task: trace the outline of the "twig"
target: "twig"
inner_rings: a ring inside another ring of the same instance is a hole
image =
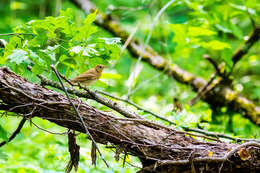
[[[93,92],[89,90],[88,92],[82,92],[78,90],[76,90],[72,88],[68,88],[67,91],[72,94],[82,97],[94,100],[120,113],[126,117],[131,118],[138,118],[142,119],[142,117],[134,113],[119,105],[118,103],[101,96],[100,94]],[[38,75],[38,76],[43,84],[46,85],[47,85],[63,90],[61,86],[57,83],[48,79],[41,75]]]
[[[213,66],[215,68],[216,72],[219,76],[223,76],[223,72],[222,74],[220,67],[219,69],[219,65],[208,55],[206,54],[202,56],[204,57],[203,58],[209,61]]]
[[[243,56],[248,53],[249,49],[260,39],[260,26],[254,26],[254,28],[252,32],[250,33],[248,37],[249,37],[235,52],[232,57],[233,64],[230,71],[227,76],[231,75],[236,64],[240,59],[242,59]]]
[[[199,99],[209,91],[210,90],[206,90],[211,83],[213,82],[216,77],[217,72],[216,74],[215,72],[210,78],[206,85],[205,85],[198,90],[196,96],[189,101],[189,106],[191,106],[195,104],[198,99]]]
[[[24,116],[23,118],[20,122],[17,128],[9,138],[8,141],[9,142],[13,140],[20,131],[21,130],[23,126],[26,121],[26,119]],[[4,141],[0,143],[0,147],[1,147],[7,143],[6,141]]]
[[[143,50],[138,58],[137,62],[135,66],[135,68],[133,72],[133,79],[130,85],[128,90],[128,94],[126,95],[130,96],[129,93],[131,93],[133,83],[136,76],[136,71],[139,64],[143,57],[143,52],[146,48],[149,42],[155,25],[159,18],[163,13],[170,5],[176,1],[177,0],[172,0],[170,1],[162,7],[155,17],[151,27],[151,29],[145,41],[144,45]]]
[[[124,51],[131,41],[133,37],[137,31],[137,30],[139,26],[140,25],[136,25],[136,26],[129,36],[128,37],[123,46],[121,49],[120,54],[121,55]]]
[[[239,150],[244,147],[251,146],[255,146],[260,148],[260,144],[255,142],[249,142],[239,145],[227,153],[223,158],[224,161],[225,159],[225,161],[230,158],[233,154]]]
[[[100,93],[101,94],[105,95],[118,100],[125,102],[137,108],[138,109],[150,114],[162,120],[169,122],[171,124],[177,125],[175,123],[161,116],[156,114],[153,112],[143,108],[140,106],[127,99],[125,99],[115,96],[103,91],[96,90],[96,92]]]
[[[66,96],[68,99],[73,108],[76,113],[76,114],[80,120],[86,132],[86,133],[90,138],[95,145],[97,149],[97,150],[99,153],[101,158],[104,162],[108,168],[110,167],[104,158],[103,155],[98,147],[98,146],[94,139],[90,133],[83,119],[78,110],[75,106],[70,98],[66,88],[63,83],[60,76],[57,71],[53,65],[51,65],[51,68],[55,73],[62,87],[64,92],[65,92]]]
[[[221,63],[220,65],[216,65],[218,64],[208,55],[206,54],[202,57],[205,59],[209,61],[214,67],[216,72],[212,74],[212,75],[208,81],[207,84],[206,84],[200,88],[197,92],[196,96],[189,101],[189,105],[191,106],[195,104],[198,99],[199,99],[212,89],[216,84],[212,87],[209,87],[217,76],[218,74],[221,77],[225,78],[225,74],[221,72]]]
[[[19,35],[30,35],[35,36],[35,34],[29,33],[7,33],[5,34],[0,34],[0,36],[6,36]]]
[[[155,75],[151,78],[144,81],[141,82],[143,83],[141,83],[136,87],[132,90],[130,91],[132,92],[128,93],[127,98],[128,98],[140,88],[149,82],[155,79],[156,78],[158,78],[161,74],[162,76],[163,72],[161,72]],[[166,71],[166,68],[165,69]]]
[[[56,132],[52,132],[43,128],[40,127],[35,123],[31,120],[30,123],[31,123],[36,127],[41,130],[51,134],[58,135],[65,135],[69,133],[67,132],[60,133]]]

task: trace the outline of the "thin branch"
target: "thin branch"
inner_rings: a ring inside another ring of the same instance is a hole
[[[165,121],[170,122],[168,123],[176,125],[175,123],[167,119],[166,118],[154,113],[154,112],[151,111],[143,108],[142,107],[127,99],[125,99],[115,96],[103,91],[96,90],[96,92],[100,93],[101,94],[105,95],[118,100],[125,102],[137,108],[138,109],[150,114],[153,115],[153,116]]]
[[[248,53],[249,49],[260,39],[260,26],[254,26],[254,27],[253,31],[249,34],[248,39],[237,49],[232,57],[233,64],[231,68],[231,70],[228,75],[232,75],[230,74],[232,73],[235,66],[239,60],[241,60],[244,55]]]
[[[198,90],[196,96],[189,101],[189,105],[191,106],[195,104],[197,100],[201,98],[202,97],[216,86],[219,82],[214,82],[214,80],[217,76],[217,75],[223,78],[227,78],[226,77],[224,72],[221,72],[223,67],[224,62],[218,65],[209,55],[206,54],[202,57],[207,60],[213,65],[215,69],[215,73],[213,73],[207,83]],[[218,79],[217,81],[219,81]]]
[[[219,65],[215,62],[216,61],[212,59],[209,55],[205,54],[204,56],[203,54],[203,58],[207,60],[212,64],[216,71],[216,72],[219,76],[223,76],[223,72],[222,74],[220,67],[219,69]]]
[[[9,142],[12,141],[21,130],[26,121],[26,119],[24,116],[23,118],[20,122],[17,128],[9,138],[8,141]],[[6,141],[4,141],[0,143],[0,147],[1,147],[7,143]]]
[[[256,139],[252,139],[240,138],[235,138],[228,135],[223,134],[219,133],[211,132],[205,130],[193,128],[185,127],[181,127],[186,131],[190,131],[199,133],[204,134],[208,136],[219,138],[223,138],[231,140],[237,142],[241,142],[243,141],[248,142],[253,141],[251,142],[256,142],[260,143],[260,140]]]
[[[139,26],[139,25],[138,23],[131,33],[125,42],[122,48],[121,47],[120,56],[122,54],[131,41],[133,37],[137,31]]]
[[[161,74],[162,76],[163,72],[159,72],[161,73],[158,73],[151,78],[144,81],[141,82],[143,83],[141,83],[136,87],[132,90],[131,90],[130,94],[129,92],[127,98],[129,98],[129,96],[130,96],[134,93],[140,88],[143,86],[156,78],[158,78]]]
[[[17,35],[15,36],[22,35],[30,35],[35,36],[35,34],[31,33],[7,33],[5,34],[0,34],[0,36],[10,36]]]
[[[212,83],[216,77],[216,74],[218,73],[214,73],[210,78],[206,85],[205,85],[198,90],[196,96],[189,101],[189,105],[191,106],[195,104],[198,99],[199,99],[209,91],[210,90],[206,90]]]
[[[77,95],[77,96],[86,98],[94,100],[116,111],[128,118],[137,118],[142,119],[142,117],[133,112],[132,112],[128,110],[124,107],[115,102],[104,97],[99,94],[89,90],[87,92],[83,92],[76,90],[72,88],[68,88],[67,90],[69,93]],[[42,84],[47,85],[63,90],[63,88],[57,83],[48,79],[41,75],[38,75],[42,83]]]
[[[129,96],[128,99],[129,99],[132,88],[133,83],[135,78],[136,78],[136,74],[137,68],[141,61],[143,57],[143,53],[148,45],[153,31],[155,25],[159,19],[159,18],[169,6],[175,2],[177,0],[172,0],[170,1],[162,7],[155,17],[152,24],[151,29],[149,32],[149,33],[146,39],[140,55],[137,60],[137,62],[135,66],[135,68],[133,72],[133,78],[132,82],[129,87],[128,92],[127,96],[128,95]]]
[[[95,145],[97,149],[97,150],[99,153],[101,158],[104,162],[108,168],[110,167],[104,158],[102,153],[98,147],[98,146],[94,139],[90,133],[83,119],[78,110],[75,106],[70,98],[66,88],[63,83],[60,76],[59,75],[57,71],[53,65],[51,65],[51,68],[55,73],[58,78],[59,81],[62,87],[64,92],[65,92],[66,96],[68,99],[73,108],[76,113],[76,114],[80,120],[86,132],[86,133],[90,138]]]
[[[52,132],[43,128],[39,126],[31,120],[30,119],[30,123],[31,123],[37,128],[48,133],[56,135],[65,135],[69,133],[67,132],[61,132],[63,133],[56,132]]]

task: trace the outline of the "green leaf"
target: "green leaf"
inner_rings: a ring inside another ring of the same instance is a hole
[[[188,29],[188,35],[191,36],[209,36],[216,35],[216,32],[213,31],[205,28],[200,27],[196,27],[190,26]]]
[[[216,40],[211,40],[213,41],[206,42],[202,42],[201,45],[203,47],[209,49],[216,50],[231,49],[231,46],[227,43]]]
[[[182,24],[171,24],[170,27],[173,31],[174,32],[174,36],[172,41],[177,43],[178,46],[181,47],[185,45],[186,44],[186,40],[187,34],[186,36],[187,30],[187,29],[186,25]]]
[[[120,44],[121,42],[121,38],[117,37],[112,37],[114,38],[98,38],[104,40],[106,44]]]
[[[111,73],[102,73],[102,78],[113,79],[120,79],[123,77],[119,74]]]
[[[9,159],[8,158],[8,155],[7,155],[0,150],[0,159],[5,160]]]
[[[97,65],[98,64],[107,64],[108,62],[102,58],[98,57],[93,57],[95,58],[90,58],[89,61],[89,63],[92,67]]]
[[[36,64],[32,67],[32,71],[35,75],[42,74],[46,68],[46,67],[39,64]]]
[[[226,33],[232,33],[232,31],[228,28],[225,26],[220,24],[216,24],[216,28]]]
[[[12,37],[11,37],[9,41],[5,47],[4,56],[5,57],[6,57],[11,54],[12,54],[12,53],[14,49],[22,47],[22,42],[21,38],[20,38],[16,36]]]
[[[103,88],[106,88],[107,86],[107,84],[99,80],[95,83],[95,86]]]
[[[7,61],[8,60],[11,62],[15,62],[17,64],[21,64],[23,62],[28,62],[28,53],[25,51],[21,49],[16,49],[14,50],[13,50],[12,54],[7,57]]]
[[[95,49],[95,45],[91,44],[91,45],[86,46],[88,47],[83,48],[83,50],[82,55],[85,56],[90,56],[88,57],[94,56],[98,56],[100,53]]]
[[[85,20],[84,21],[84,25],[82,26],[78,29],[78,32],[73,39],[73,40],[82,41],[87,41],[88,38],[93,34],[97,32],[97,27],[93,26],[90,25],[95,21],[95,19],[97,14],[97,10],[93,13],[89,14]]]
[[[59,45],[54,45],[56,46],[51,47],[53,46],[48,46],[47,49],[45,49],[39,50],[42,52],[47,56],[45,57],[49,57],[52,61],[56,61],[56,54],[54,54],[58,51]]]
[[[84,25],[90,25],[95,21],[97,14],[98,10],[95,10],[95,12],[89,14],[85,20],[84,21]]]
[[[0,138],[7,142],[8,142],[8,139],[6,130],[0,125]]]
[[[74,54],[79,54],[83,49],[83,47],[81,46],[75,46],[71,48],[70,51],[71,52],[76,53]]]
[[[29,40],[28,44],[29,44],[30,47],[34,47],[38,48],[40,47],[44,47],[44,46],[47,42],[48,38],[47,35],[47,31],[45,29],[41,28],[36,28],[34,32],[36,35],[33,39]]]

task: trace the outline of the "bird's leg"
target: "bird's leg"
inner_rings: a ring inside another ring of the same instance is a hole
[[[77,85],[78,83],[79,88],[84,90],[88,92],[89,94],[89,89],[88,88],[83,86],[78,82]]]

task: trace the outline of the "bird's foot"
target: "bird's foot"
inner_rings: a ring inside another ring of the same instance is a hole
[[[84,90],[88,92],[89,92],[89,89],[87,87],[83,86],[78,82],[78,84],[79,88]]]

